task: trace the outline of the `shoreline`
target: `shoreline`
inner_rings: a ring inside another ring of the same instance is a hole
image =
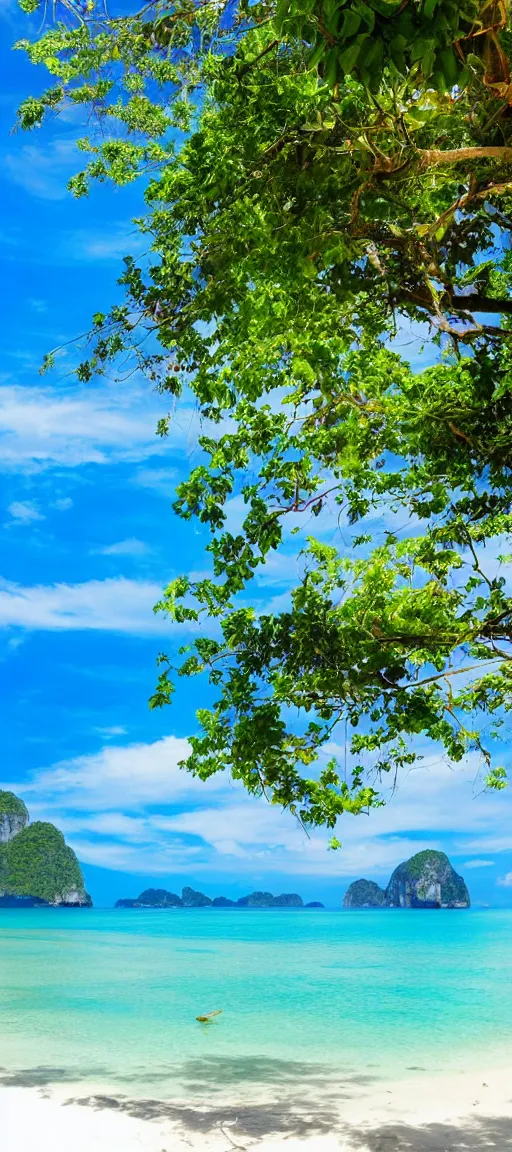
[[[499,1152],[512,1146],[512,1065],[503,1068],[453,1074],[418,1074],[411,1078],[358,1086],[348,1095],[342,1080],[315,1087],[309,1098],[302,1092],[299,1100],[277,1086],[275,1092],[248,1103],[245,1097],[221,1099],[208,1089],[202,1104],[182,1100],[136,1099],[120,1094],[85,1093],[83,1083],[73,1095],[71,1084],[64,1090],[19,1086],[0,1086],[0,1112],[5,1152],[25,1152],[36,1147],[42,1152],[124,1152],[220,1152],[258,1150],[262,1152],[450,1152],[457,1149],[471,1152],[494,1146]]]

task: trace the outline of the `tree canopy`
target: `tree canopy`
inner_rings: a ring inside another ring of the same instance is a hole
[[[357,813],[380,803],[381,780],[413,763],[425,741],[433,741],[454,762],[477,749],[488,787],[502,788],[507,779],[495,745],[512,703],[512,602],[504,573],[512,516],[512,293],[512,87],[509,64],[512,42],[508,0],[183,0],[150,3],[131,15],[110,15],[92,3],[67,0],[48,10],[42,34],[17,45],[52,75],[51,88],[22,102],[19,124],[28,130],[71,103],[91,111],[91,136],[78,142],[87,162],[69,184],[74,196],[86,195],[92,180],[122,184],[142,177],[146,208],[138,223],[152,251],[149,262],[126,258],[122,278],[127,302],[93,318],[90,343],[76,374],[84,382],[129,359],[170,402],[158,430],[166,436],[180,395],[192,393],[204,426],[201,462],[177,488],[175,510],[210,527],[211,576],[193,581],[186,573],[168,585],[157,608],[197,629],[182,656],[162,656],[153,707],[170,702],[176,676],[205,676],[216,690],[216,704],[200,711],[187,769],[203,778],[227,767],[248,789],[292,810],[305,824],[334,826],[342,811]],[[264,614],[253,599],[251,580],[274,551],[290,557],[294,536],[309,516],[309,536],[297,538],[300,574],[285,609]],[[395,335],[419,324],[429,351],[430,367],[412,367],[396,350]],[[236,532],[226,526],[226,510],[234,496],[243,496],[245,516]],[[327,511],[348,528],[345,543],[322,529]],[[21,0],[25,12],[36,10],[36,0]]]

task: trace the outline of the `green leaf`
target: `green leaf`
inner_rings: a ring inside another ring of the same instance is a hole
[[[339,40],[341,41],[349,39],[356,34],[359,30],[361,22],[361,16],[356,9],[346,8],[343,14],[343,18],[339,32]]]

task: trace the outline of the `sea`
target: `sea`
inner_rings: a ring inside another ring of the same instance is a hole
[[[109,1092],[134,1099],[195,1098],[230,1091],[245,1098],[274,1084],[293,1086],[295,1092],[330,1078],[354,1086],[413,1075],[511,1065],[512,1045],[512,910],[429,911],[199,910],[4,909],[0,911],[0,1083]],[[208,1025],[199,1023],[195,1017],[220,1010]]]

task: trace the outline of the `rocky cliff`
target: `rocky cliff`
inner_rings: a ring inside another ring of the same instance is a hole
[[[11,840],[13,836],[24,829],[27,825],[29,821],[29,815],[26,807],[22,800],[10,792],[0,790],[0,844],[4,844]]]
[[[0,906],[21,907],[40,905],[67,906],[90,906],[92,902],[85,890],[81,869],[74,852],[66,845],[63,835],[51,824],[42,822],[28,823],[29,817],[24,803],[11,793],[0,791]]]
[[[470,896],[463,878],[456,873],[445,853],[432,850],[424,850],[398,866],[393,873],[386,890],[386,901],[389,907],[429,908],[466,908],[470,906]]]
[[[434,850],[424,850],[399,865],[393,873],[385,891],[372,881],[359,880],[351,884],[347,890],[343,903],[346,908],[388,907],[407,908],[468,908],[470,904],[470,896],[463,878],[456,873],[445,853]]]

